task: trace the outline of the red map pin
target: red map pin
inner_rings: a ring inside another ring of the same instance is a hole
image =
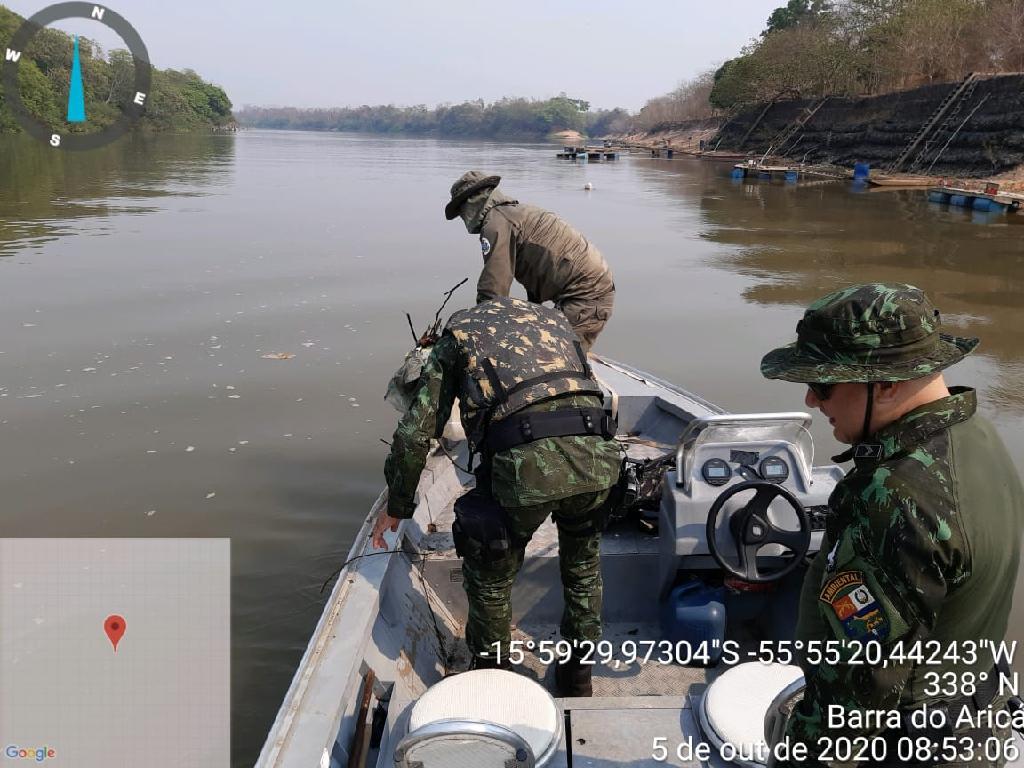
[[[125,632],[126,627],[126,623],[123,617],[117,614],[108,616],[104,623],[104,630],[113,646],[115,653],[119,642]]]

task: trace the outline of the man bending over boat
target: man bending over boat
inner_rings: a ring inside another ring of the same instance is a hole
[[[475,489],[456,502],[455,542],[463,563],[464,586],[469,605],[465,639],[472,654],[472,668],[507,667],[510,637],[510,603],[512,583],[523,563],[526,545],[545,518],[552,515],[558,531],[560,566],[565,605],[560,631],[565,640],[595,642],[600,638],[602,586],[599,557],[601,520],[611,489],[619,478],[621,459],[612,421],[603,414],[601,394],[579,341],[565,317],[556,310],[505,296],[453,314],[424,366],[411,406],[399,423],[384,469],[389,491],[387,511],[382,511],[373,532],[373,546],[384,548],[383,533],[413,515],[415,491],[433,438],[440,437],[458,397],[462,423],[473,450],[481,455]],[[591,665],[580,664],[576,655],[556,670],[559,688],[565,696],[591,696]]]
[[[795,640],[821,663],[803,663],[807,691],[788,721],[785,737],[808,748],[809,759],[775,765],[814,765],[848,741],[865,746],[872,765],[956,765],[971,764],[1002,765],[1007,727],[991,727],[990,714],[1007,714],[990,644],[1005,640],[1024,527],[1024,490],[1010,457],[992,425],[978,413],[974,389],[946,386],[942,371],[970,354],[979,340],[939,334],[939,315],[919,288],[900,284],[868,284],[840,290],[813,303],[797,326],[797,343],[770,352],[760,363],[765,377],[807,384],[806,404],[827,416],[838,440],[853,447],[833,460],[855,462],[830,497],[825,539],[805,578]],[[912,714],[923,707],[933,712],[928,718]]]
[[[585,351],[589,351],[612,314],[615,288],[611,272],[601,253],[581,234],[553,213],[531,205],[521,204],[497,189],[501,176],[487,176],[479,171],[468,171],[453,184],[445,215],[448,221],[460,216],[469,233],[479,235],[484,264],[477,286],[477,302],[508,296],[514,278],[526,288],[529,301],[536,303],[551,301],[565,314],[581,341]]]

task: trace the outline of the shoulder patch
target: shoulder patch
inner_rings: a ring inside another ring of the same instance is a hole
[[[856,640],[873,639],[882,640],[889,636],[890,630],[889,622],[877,600],[865,582],[864,574],[860,571],[842,571],[827,581],[822,588],[819,599],[830,607],[847,637]]]
[[[483,256],[486,257],[490,252],[492,247],[490,241],[485,237],[481,236],[480,240]]]
[[[831,604],[839,592],[852,585],[861,586],[864,582],[862,571],[845,571],[838,574],[825,583],[819,596],[821,601]]]

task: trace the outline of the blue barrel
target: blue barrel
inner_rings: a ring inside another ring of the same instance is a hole
[[[758,176],[759,180],[771,180],[771,173],[766,171],[759,171]]]
[[[786,171],[785,176],[785,181],[789,183],[794,183],[798,181],[799,175],[798,171]]]
[[[951,205],[962,207],[968,207],[968,197],[964,195],[960,194],[954,194],[950,196],[949,201]]]
[[[868,179],[870,174],[870,167],[868,163],[858,162],[854,166],[854,180],[863,179]]]
[[[1005,214],[1010,206],[1006,204],[1001,203],[994,200],[990,200],[989,211],[993,213]]]
[[[732,179],[741,179],[745,178],[745,171],[741,168],[733,168],[731,174]]]
[[[673,589],[661,607],[662,638],[674,644],[687,642],[694,653],[706,649],[712,663],[717,663],[721,655],[726,627],[726,615],[724,587],[710,587],[700,580],[691,580],[683,583]]]
[[[949,202],[950,194],[936,190],[931,190],[928,194],[928,200],[935,203],[946,204]]]
[[[579,151],[575,157],[578,162],[584,163],[588,162],[589,157],[587,151]]]
[[[982,211],[989,211],[990,209],[991,201],[985,197],[975,197],[972,202],[972,206],[975,210]]]

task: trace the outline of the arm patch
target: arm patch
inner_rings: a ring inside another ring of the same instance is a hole
[[[844,571],[837,574],[824,584],[818,599],[830,607],[845,636],[853,640],[878,639],[883,641],[890,635],[890,624],[878,601],[869,589],[863,571]]]

